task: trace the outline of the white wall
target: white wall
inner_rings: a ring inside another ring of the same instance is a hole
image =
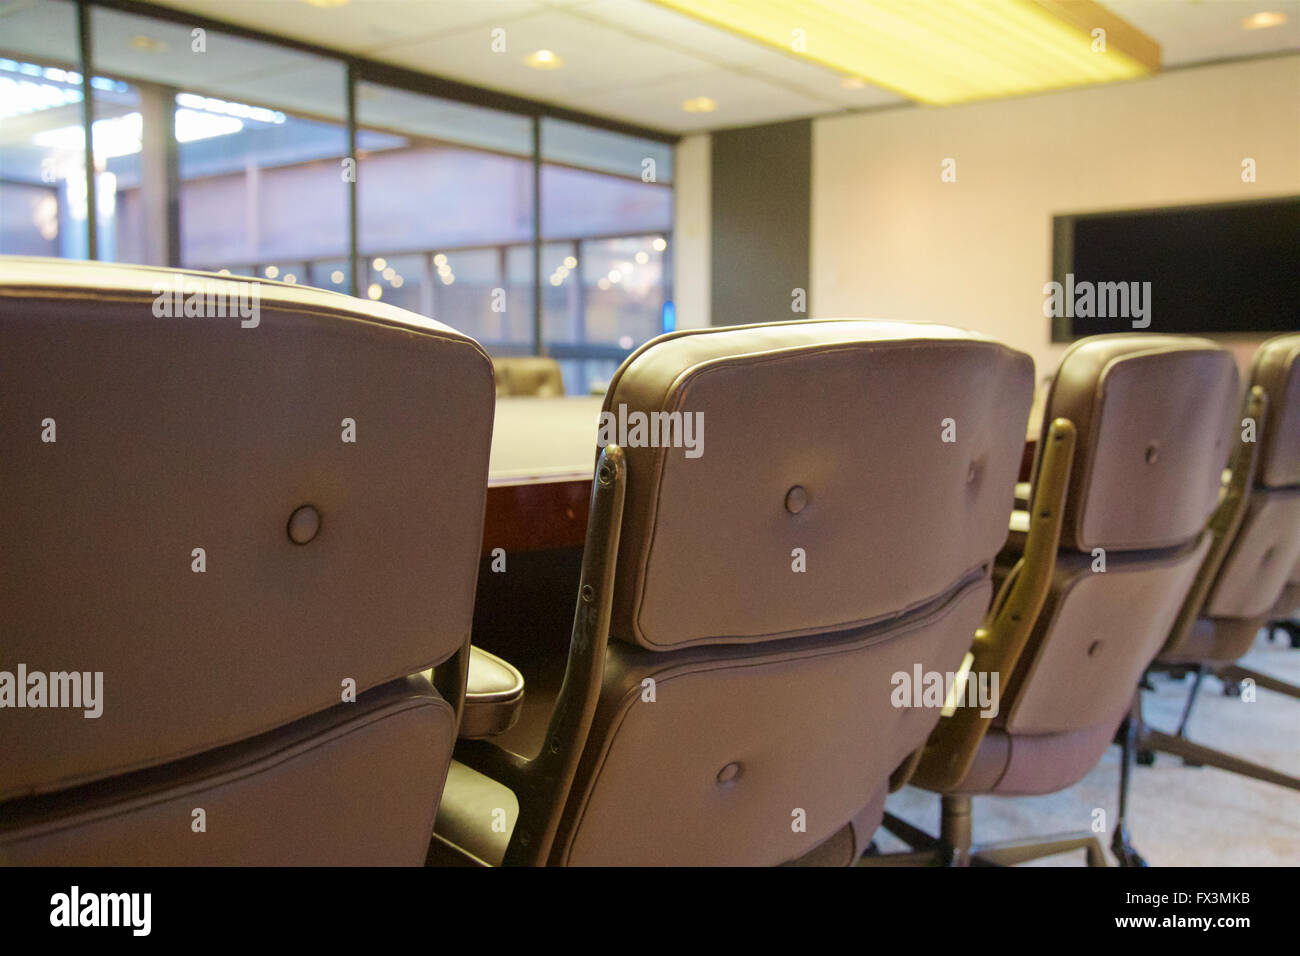
[[[707,133],[688,136],[677,143],[674,159],[674,223],[673,278],[677,328],[701,328],[710,325],[711,291],[711,139]]]
[[[1064,347],[1050,345],[1050,321],[1042,316],[1043,284],[1051,279],[1052,215],[1117,208],[1232,200],[1300,193],[1300,55],[1175,71],[1142,81],[948,108],[907,108],[815,120],[813,130],[812,252],[810,306],[815,316],[863,316],[945,322],[981,331],[1030,352],[1041,376],[1050,373]],[[1243,361],[1264,336],[1223,337]],[[1241,181],[1242,158],[1257,160],[1257,183]],[[940,182],[941,161],[956,159],[956,183]],[[1152,331],[1158,331],[1161,303],[1155,299]]]

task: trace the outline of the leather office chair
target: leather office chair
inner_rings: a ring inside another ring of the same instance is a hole
[[[499,397],[527,396],[534,397],[561,397],[566,395],[561,367],[554,358],[538,357],[498,357],[493,360],[496,378],[496,392]]]
[[[489,740],[462,741],[435,828],[443,855],[487,863],[577,865],[849,863],[863,851],[880,818],[890,775],[923,742],[939,710],[893,706],[896,675],[956,669],[989,602],[991,561],[1004,540],[1033,386],[1032,361],[1024,354],[964,331],[928,324],[830,320],[677,332],[637,349],[614,377],[603,407],[630,422],[627,446],[609,445],[599,454],[567,671],[537,756],[530,760]],[[637,443],[633,414],[701,416],[701,454]]]
[[[1234,663],[1249,651],[1261,629],[1280,616],[1289,616],[1295,609],[1295,591],[1287,596],[1288,584],[1300,565],[1300,333],[1271,338],[1257,351],[1241,423],[1243,430],[1253,421],[1257,440],[1240,442],[1214,523],[1215,543],[1155,664],[1162,669],[1192,670],[1194,677],[1179,726],[1173,735],[1140,724],[1137,742],[1140,763],[1151,764],[1157,751],[1180,756],[1195,765],[1206,765],[1300,790],[1300,779],[1189,741],[1184,736],[1205,672],[1212,672],[1230,687],[1248,679],[1259,687],[1300,699],[1300,687]]]
[[[86,718],[82,709],[0,706],[0,862],[37,865],[422,864],[455,737],[465,666],[444,666],[438,689],[414,674],[431,664],[467,660],[494,402],[491,362],[475,341],[431,320],[382,304],[302,287],[176,271],[3,257],[0,269],[0,429],[6,439],[0,467],[5,503],[0,542],[6,568],[0,588],[0,672],[57,673],[103,673],[98,716]]]
[[[1208,547],[1205,524],[1217,500],[1220,475],[1230,450],[1230,418],[1239,380],[1231,354],[1207,341],[1183,336],[1131,334],[1092,337],[1076,343],[1064,356],[1053,381],[1036,456],[1029,509],[1013,514],[1011,539],[997,561],[1002,590],[972,648],[971,674],[998,674],[1002,692],[998,715],[986,718],[973,708],[959,708],[940,721],[920,756],[911,783],[942,794],[942,832],[937,839],[889,815],[884,825],[915,849],[899,861],[1010,864],[1082,848],[1093,866],[1106,862],[1101,842],[1089,832],[973,848],[970,797],[977,795],[1035,795],[1063,790],[1085,776],[1097,763],[1127,714],[1141,675],[1161,645]],[[1128,841],[1121,812],[1115,847],[1123,859]]]

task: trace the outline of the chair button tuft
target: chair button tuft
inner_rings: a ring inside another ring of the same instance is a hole
[[[799,485],[795,485],[788,492],[785,498],[785,508],[792,514],[797,514],[802,511],[807,504],[808,500],[808,495],[805,489]]]
[[[717,775],[717,780],[719,784],[728,784],[734,781],[740,774],[742,769],[740,763],[736,762],[730,762],[721,769]]]
[[[321,523],[320,513],[312,505],[303,505],[295,510],[290,517],[287,528],[289,536],[293,542],[299,545],[304,545],[312,541],[319,531]]]

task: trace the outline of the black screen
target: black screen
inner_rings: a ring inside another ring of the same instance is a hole
[[[1057,316],[1053,324],[1053,340],[1144,328],[1148,331],[1186,333],[1291,331],[1300,328],[1300,196],[1276,200],[1057,217],[1053,280],[1061,285],[1061,300],[1073,289],[1075,307],[1048,311],[1077,313]],[[1089,308],[1087,282],[1095,289],[1102,283],[1128,283],[1128,288],[1119,292],[1133,297],[1127,310],[1111,284],[1107,293],[1094,296]]]

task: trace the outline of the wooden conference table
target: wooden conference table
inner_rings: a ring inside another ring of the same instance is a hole
[[[483,554],[502,547],[509,553],[583,546],[585,538],[590,491],[597,453],[597,436],[602,397],[576,396],[555,398],[505,397],[497,399],[489,471]]]

